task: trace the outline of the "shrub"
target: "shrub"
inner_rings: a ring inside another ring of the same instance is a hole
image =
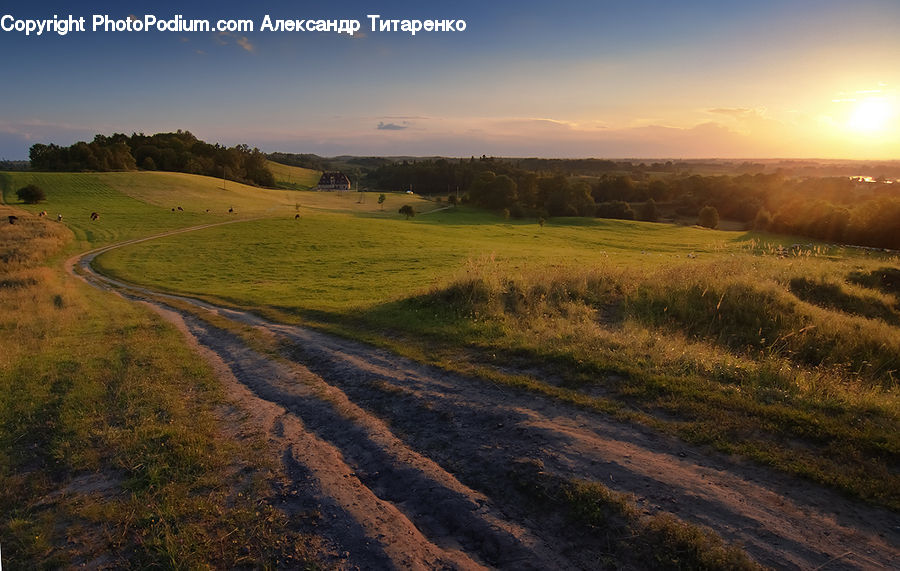
[[[512,218],[516,219],[520,219],[525,218],[527,214],[526,210],[521,203],[516,202],[509,211]]]
[[[643,221],[656,222],[659,220],[659,212],[655,201],[651,197],[639,208],[639,219]]]
[[[700,210],[698,218],[698,225],[713,229],[717,228],[719,223],[719,215],[717,210],[715,207],[707,205]]]
[[[16,191],[17,197],[26,204],[36,204],[46,199],[44,191],[39,187],[33,184],[30,184]]]

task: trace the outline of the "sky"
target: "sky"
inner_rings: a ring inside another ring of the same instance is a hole
[[[6,82],[0,94],[0,159],[25,159],[33,143],[71,144],[101,134],[187,130],[207,141],[228,145],[247,144],[267,152],[369,155],[648,158],[783,158],[900,159],[900,0],[725,0],[463,1],[207,2],[33,2],[2,2],[0,17],[7,27],[29,19],[86,18],[86,32],[30,34],[0,30]],[[159,19],[253,20],[253,32],[136,32],[90,31],[94,14],[117,20],[152,15]],[[358,33],[260,31],[265,15],[273,19],[357,19],[363,27]],[[465,31],[408,33],[370,30],[370,13],[386,20],[464,19]]]

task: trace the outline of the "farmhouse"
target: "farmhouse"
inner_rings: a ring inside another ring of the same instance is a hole
[[[318,190],[350,190],[351,185],[350,180],[347,176],[340,172],[324,172],[321,177],[316,188]]]

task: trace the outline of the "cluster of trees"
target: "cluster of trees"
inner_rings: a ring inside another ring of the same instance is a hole
[[[29,161],[19,160],[0,160],[0,171],[26,171],[29,169],[30,165]]]
[[[900,198],[880,196],[852,204],[836,204],[823,200],[815,200],[805,201],[796,199],[787,201],[773,213],[766,209],[760,210],[754,223],[756,229],[788,234],[806,236],[830,242],[896,249],[900,249]]]
[[[676,164],[652,165],[672,169],[671,173],[650,175],[644,170],[621,171],[626,164],[600,160],[562,161],[539,159],[504,160],[482,157],[478,159],[402,161],[383,165],[367,175],[368,185],[380,188],[411,189],[421,194],[448,195],[515,217],[580,216],[657,221],[663,210],[670,216],[692,219],[705,226],[716,227],[720,218],[744,223],[745,227],[803,236],[835,242],[900,249],[900,183],[861,183],[845,176],[800,178],[785,176],[782,172],[717,175],[678,174]],[[545,170],[531,170],[535,167],[552,168],[562,165],[575,169],[611,170],[595,176],[578,176]]]
[[[286,165],[299,167],[313,170],[324,171],[333,170],[328,160],[318,155],[305,153],[299,154],[275,152],[267,155],[270,160]]]
[[[381,166],[367,175],[367,184],[378,188],[411,189],[420,194],[450,195],[493,210],[507,210],[512,217],[581,216],[657,221],[659,217],[658,203],[678,195],[690,195],[682,208],[692,210],[689,216],[695,216],[713,198],[706,185],[700,185],[696,193],[691,185],[674,187],[662,180],[636,180],[629,175],[611,174],[595,177],[568,176],[560,172],[530,170],[533,166],[596,169],[619,168],[624,164],[593,159],[578,161],[562,161],[539,159],[502,160],[484,157],[453,161],[445,159],[397,162]],[[642,203],[636,210],[630,203]],[[748,215],[751,221],[755,210]]]
[[[326,158],[318,155],[301,153],[302,154],[275,152],[267,155],[269,160],[287,165],[322,171],[338,171],[369,172],[382,166],[394,163],[394,159],[382,157],[367,157],[345,156]]]
[[[174,133],[161,133],[152,135],[136,134],[115,134],[111,136],[97,135],[90,143],[78,142],[68,147],[55,145],[35,144],[30,148],[31,169],[46,171],[107,171],[143,169],[181,172],[225,178],[240,182],[264,186],[274,186],[274,177],[268,168],[266,156],[257,149],[242,145],[227,147],[208,143],[198,139],[188,131],[179,130]]]

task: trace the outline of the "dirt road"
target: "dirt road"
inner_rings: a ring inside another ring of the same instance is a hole
[[[330,562],[341,568],[460,568],[553,569],[596,568],[605,546],[583,533],[573,533],[564,518],[525,507],[513,483],[515,465],[539,466],[546,473],[598,481],[615,490],[631,494],[646,513],[670,512],[687,521],[703,525],[741,546],[763,566],[792,569],[890,569],[900,562],[900,516],[856,502],[819,486],[751,465],[543,397],[428,367],[381,350],[299,327],[269,322],[255,315],[183,297],[156,295],[150,306],[181,329],[187,338],[215,368],[230,396],[241,404],[253,425],[261,427],[281,457],[288,480],[281,492],[282,507],[300,527],[308,520],[331,544]],[[238,336],[215,327],[200,317],[206,314],[227,318],[286,341],[283,358],[252,350]],[[87,282],[139,299],[153,292],[106,278],[92,271],[89,263],[101,250],[70,260]],[[199,308],[197,315],[166,307],[164,299],[177,299]]]

